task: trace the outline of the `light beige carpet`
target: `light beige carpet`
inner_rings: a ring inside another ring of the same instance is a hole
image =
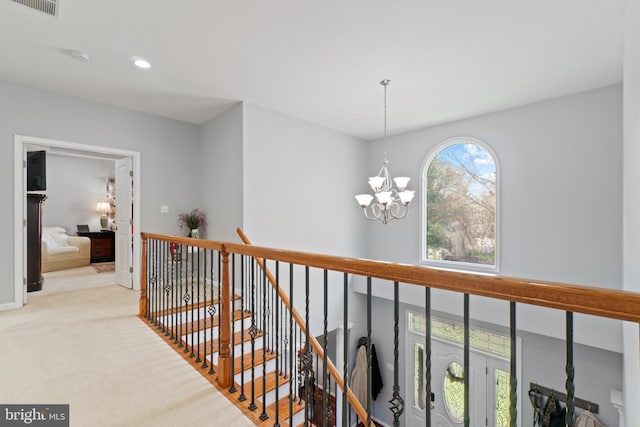
[[[70,426],[249,426],[253,425],[245,416],[140,320],[136,316],[138,305],[138,293],[113,285],[54,294],[31,293],[28,305],[20,310],[0,313],[0,403],[70,403]]]

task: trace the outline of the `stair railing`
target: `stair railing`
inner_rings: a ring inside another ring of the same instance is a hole
[[[309,335],[308,340],[319,358],[323,359],[323,368],[326,367],[328,371],[340,389],[345,395],[356,414],[361,420],[366,421],[370,416],[350,388],[345,386],[344,378],[331,360],[327,359],[326,354],[323,347],[313,335]],[[277,289],[278,296],[284,303],[287,308],[291,307],[291,315],[304,335],[308,332],[305,325],[305,321],[297,310],[291,303],[290,299],[282,289],[277,285],[277,281],[270,270],[265,267],[263,259],[256,257],[256,262],[265,273],[268,280],[273,289]],[[249,239],[239,227],[237,233],[243,242],[248,245],[252,244]]]
[[[509,425],[516,425],[517,380],[516,373],[516,304],[525,304],[562,310],[566,315],[566,425],[573,426],[575,394],[573,355],[573,322],[574,312],[640,323],[640,294],[608,289],[504,277],[488,276],[439,270],[418,266],[314,254],[238,244],[142,233],[142,266],[140,315],[167,337],[184,346],[185,358],[199,359],[207,353],[200,343],[200,335],[195,331],[203,325],[210,328],[209,337],[213,343],[214,313],[218,312],[219,324],[217,384],[227,391],[234,388],[231,341],[233,297],[236,293],[237,268],[233,268],[237,256],[243,265],[248,262],[262,268],[262,302],[269,296],[265,282],[278,298],[282,309],[289,310],[297,328],[289,337],[296,341],[295,350],[304,349],[302,354],[307,362],[313,350],[344,393],[351,407],[356,409],[358,418],[371,426],[371,345],[367,349],[368,369],[367,376],[368,392],[366,413],[362,413],[362,406],[341,380],[342,376],[327,357],[325,346],[327,339],[327,294],[328,272],[342,273],[344,280],[344,320],[347,325],[347,288],[349,276],[363,276],[366,280],[366,344],[372,343],[372,279],[393,282],[394,368],[393,396],[389,403],[396,427],[405,405],[398,386],[399,284],[421,286],[424,290],[425,344],[425,395],[431,396],[431,336],[431,288],[455,292],[463,296],[464,337],[464,372],[469,372],[470,352],[470,296],[480,296],[509,302],[510,336]],[[324,345],[320,344],[309,332],[309,272],[311,268],[324,271]],[[278,263],[287,263],[292,271],[294,264],[305,269],[305,320],[294,307],[291,299],[285,299],[278,278]],[[464,426],[470,426],[469,375],[464,375]],[[180,261],[175,261],[170,255],[172,245],[176,245]],[[275,263],[275,277],[265,268],[267,261]],[[240,289],[258,282],[245,282],[246,277],[240,279]],[[426,425],[431,426],[429,410],[424,412]],[[256,327],[266,328],[266,316]],[[214,282],[217,282],[218,299],[214,299]],[[343,412],[342,426],[350,425]],[[296,371],[289,362],[291,376]],[[279,418],[275,416],[274,425],[279,426]],[[256,276],[256,268],[247,271]],[[207,312],[210,319],[199,317]],[[268,310],[263,304],[262,315]]]

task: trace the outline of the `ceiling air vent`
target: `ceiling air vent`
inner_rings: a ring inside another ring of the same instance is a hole
[[[57,4],[59,0],[11,0],[14,2],[48,14],[52,16],[56,16],[57,10]]]

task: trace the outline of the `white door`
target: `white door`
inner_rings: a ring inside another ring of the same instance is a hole
[[[432,339],[432,350],[431,391],[434,398],[433,403],[425,394],[425,377],[426,355],[424,351],[424,337],[420,339],[411,338],[412,357],[414,361],[413,366],[413,392],[408,403],[409,409],[407,416],[408,426],[425,426],[425,410],[431,410],[431,421],[433,426],[442,427],[455,427],[464,425],[464,394],[463,349],[459,346]],[[487,374],[487,357],[482,354],[472,351],[470,355],[470,367],[471,371],[470,384],[471,389],[470,398],[470,426],[484,426],[488,421],[487,409],[495,404],[488,389]]]
[[[432,413],[432,425],[440,427],[464,426],[464,378],[466,374],[463,370],[463,352],[461,347],[438,341],[432,340],[432,390],[435,398]],[[472,351],[470,355],[470,426],[479,426],[486,425],[487,415],[486,411],[488,398],[486,368],[488,360],[485,356]]]
[[[130,158],[116,160],[116,177],[115,181],[116,189],[116,228],[115,240],[116,262],[116,282],[121,285],[127,288],[132,288],[133,283],[131,270],[133,251],[132,245],[133,241],[133,213],[132,204],[133,200],[132,187],[133,182],[132,173],[132,163]]]

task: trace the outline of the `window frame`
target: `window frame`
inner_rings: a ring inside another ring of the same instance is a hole
[[[501,193],[500,185],[501,177],[500,165],[497,157],[493,149],[486,143],[478,138],[467,136],[458,136],[444,140],[431,149],[423,162],[420,173],[421,187],[420,240],[419,257],[419,263],[432,267],[446,270],[463,271],[468,271],[480,273],[497,274],[500,270],[500,258],[501,248],[500,235],[501,223],[500,219]],[[448,147],[458,144],[472,144],[480,147],[486,151],[492,158],[494,162],[496,178],[495,183],[496,200],[495,213],[495,265],[490,265],[466,262],[446,260],[437,260],[429,259],[427,255],[427,172],[430,165],[437,155]]]

